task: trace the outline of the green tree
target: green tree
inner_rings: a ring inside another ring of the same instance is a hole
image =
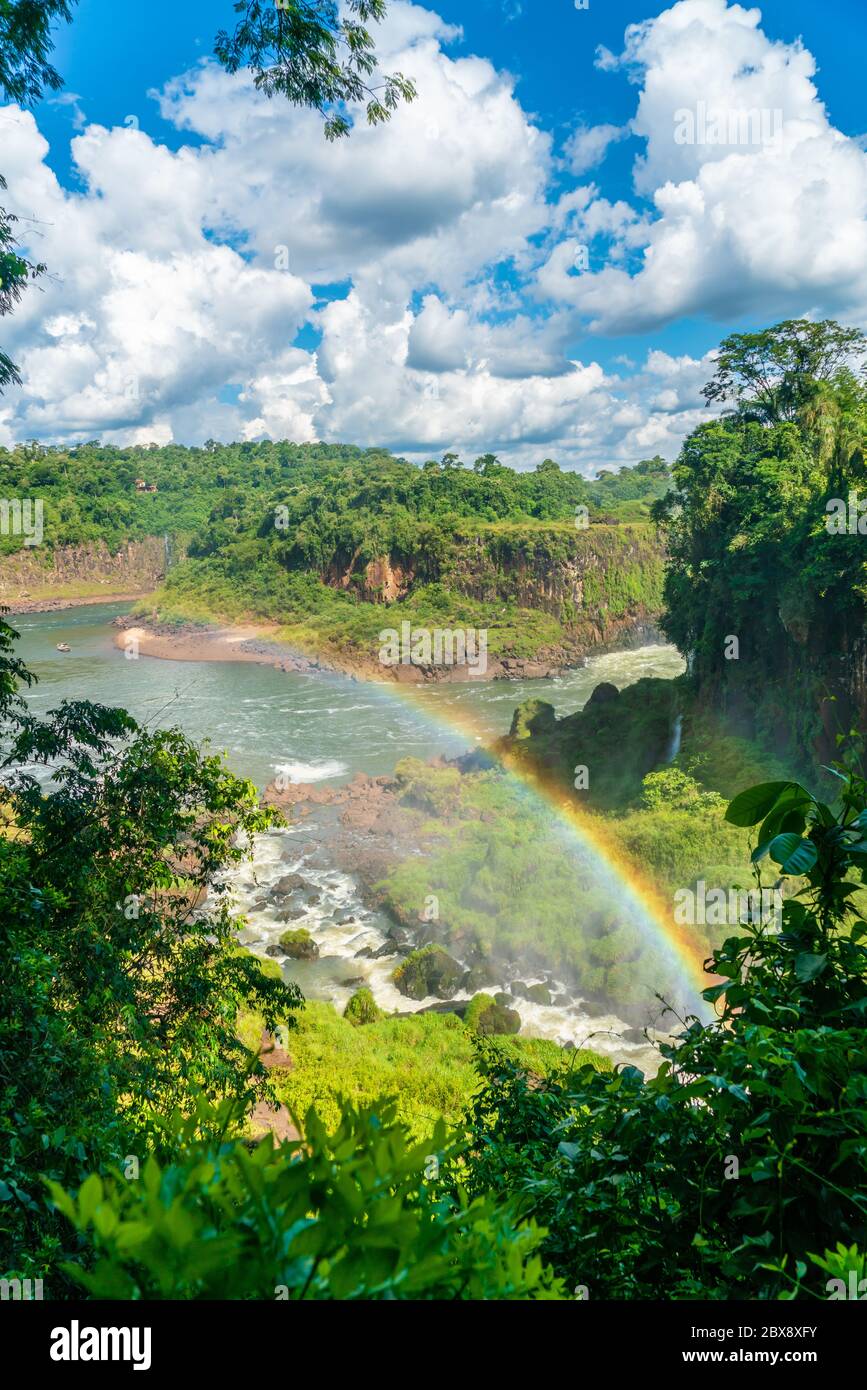
[[[57,20],[71,22],[74,0],[0,0],[0,86],[8,100],[28,105],[40,100],[45,90],[58,90],[63,84],[60,76],[49,62],[53,46],[52,26]]]
[[[859,535],[830,535],[825,525],[827,501],[864,491],[867,400],[861,364],[867,344],[860,332],[834,324],[799,321],[724,340],[716,377],[708,385],[709,399],[734,399],[738,408],[722,418],[703,423],[687,438],[672,470],[674,488],[651,507],[668,548],[663,629],[689,658],[694,678],[705,691],[735,694],[738,684],[752,685],[771,702],[770,682],[757,677],[761,666],[771,665],[802,691],[801,701],[786,700],[793,727],[777,731],[776,745],[808,744],[820,734],[797,724],[799,713],[829,694],[842,697],[841,728],[849,718],[836,655],[863,625],[866,567]],[[733,634],[739,639],[738,662],[727,659],[726,640]],[[753,700],[756,721],[765,717]],[[808,698],[806,691],[825,687]]]
[[[867,339],[859,329],[843,327],[832,320],[817,322],[799,319],[784,321],[760,332],[734,334],[724,339],[720,346],[714,375],[703,391],[707,404],[733,402],[735,409],[747,418],[771,425],[796,420],[813,399],[820,383],[835,383],[852,363],[863,360]]]
[[[29,282],[36,279],[47,268],[42,264],[33,264],[19,254],[17,239],[14,232],[15,216],[0,206],[0,317],[7,315],[19,301]],[[8,355],[0,349],[0,394],[5,386],[20,384],[21,380],[17,367]],[[6,188],[6,181],[0,175],[0,191]]]

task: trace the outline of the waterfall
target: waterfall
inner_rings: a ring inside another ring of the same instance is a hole
[[[680,752],[682,733],[683,715],[678,713],[675,717],[665,758],[666,765],[671,764]]]

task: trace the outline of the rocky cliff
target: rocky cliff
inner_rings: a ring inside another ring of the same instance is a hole
[[[613,526],[597,525],[582,531],[569,524],[503,524],[482,527],[458,526],[440,554],[389,554],[361,564],[357,554],[331,566],[324,578],[330,586],[355,590],[362,600],[387,605],[408,597],[420,584],[439,583],[455,594],[486,604],[509,603],[556,617],[570,641],[589,647],[615,641],[630,629],[652,625],[661,610],[664,552],[653,528],[640,524]]]
[[[18,611],[118,596],[138,596],[153,591],[165,576],[168,561],[174,557],[171,537],[153,536],[127,543],[114,552],[102,541],[50,549],[46,547],[25,548],[0,558],[0,603]]]
[[[808,775],[819,765],[827,764],[839,757],[838,736],[846,736],[854,729],[867,736],[867,635],[861,623],[829,614],[825,621],[817,621],[803,628],[787,624],[765,633],[761,652],[742,648],[739,659],[727,662],[723,670],[694,685],[697,703],[721,715],[735,734],[757,740],[793,761],[802,775]]]

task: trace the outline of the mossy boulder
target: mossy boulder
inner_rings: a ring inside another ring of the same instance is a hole
[[[480,1016],[490,1009],[498,1007],[494,998],[486,993],[477,993],[468,1004],[464,1014],[464,1022],[473,1032],[477,1031],[477,1026]]]
[[[618,687],[608,682],[602,682],[594,688],[587,702],[587,707],[603,704],[610,704],[619,699],[620,693]]]
[[[307,929],[300,928],[283,932],[279,939],[279,944],[286,955],[293,959],[302,960],[310,960],[317,959],[319,955],[319,948]]]
[[[373,995],[370,989],[365,987],[358,990],[351,996],[344,1011],[344,1017],[357,1026],[374,1023],[386,1016],[376,1003]]]
[[[441,999],[450,999],[456,994],[461,985],[465,972],[456,960],[440,946],[432,943],[410,954],[393,972],[392,979],[399,991],[407,997],[418,1001],[432,995]]]
[[[519,1033],[521,1023],[520,1015],[514,1010],[497,1003],[492,996],[482,993],[474,996],[467,1007],[464,1017],[464,1024],[479,1036],[487,1036]]]
[[[517,707],[514,713],[509,737],[513,739],[521,739],[553,733],[557,723],[556,711],[550,703],[534,698],[525,701]]]
[[[547,985],[542,983],[532,984],[518,983],[512,986],[512,994],[531,1002],[542,1005],[549,1005],[552,1000],[551,992]]]
[[[670,744],[673,721],[687,697],[680,680],[645,677],[620,692],[608,682],[598,685],[582,710],[552,722],[544,712],[531,710],[534,701],[525,702],[515,711],[510,738],[505,743],[530,762],[558,777],[572,794],[601,810],[619,810],[633,803],[641,793],[642,780],[650,771],[664,764]],[[575,769],[580,766],[592,768],[588,786],[575,785]]]
[[[515,1010],[495,1004],[493,1008],[488,1009],[480,1015],[476,1025],[476,1032],[481,1036],[504,1035],[514,1035],[519,1033],[521,1025],[521,1018],[519,1013]]]

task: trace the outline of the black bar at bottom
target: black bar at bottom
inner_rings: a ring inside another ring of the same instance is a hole
[[[861,1363],[867,1320],[858,1300],[834,1302],[760,1303],[607,1303],[587,1301],[564,1303],[406,1303],[178,1302],[0,1303],[0,1334],[6,1354],[13,1348],[23,1367],[59,1383],[69,1380],[195,1374],[240,1375],[245,1381],[310,1375],[317,1365],[339,1379],[348,1365],[363,1364],[370,1373],[465,1375],[470,1365],[516,1370],[514,1356],[559,1380],[567,1365],[655,1375],[673,1370],[700,1378],[714,1369],[774,1372],[804,1367],[824,1376]]]

